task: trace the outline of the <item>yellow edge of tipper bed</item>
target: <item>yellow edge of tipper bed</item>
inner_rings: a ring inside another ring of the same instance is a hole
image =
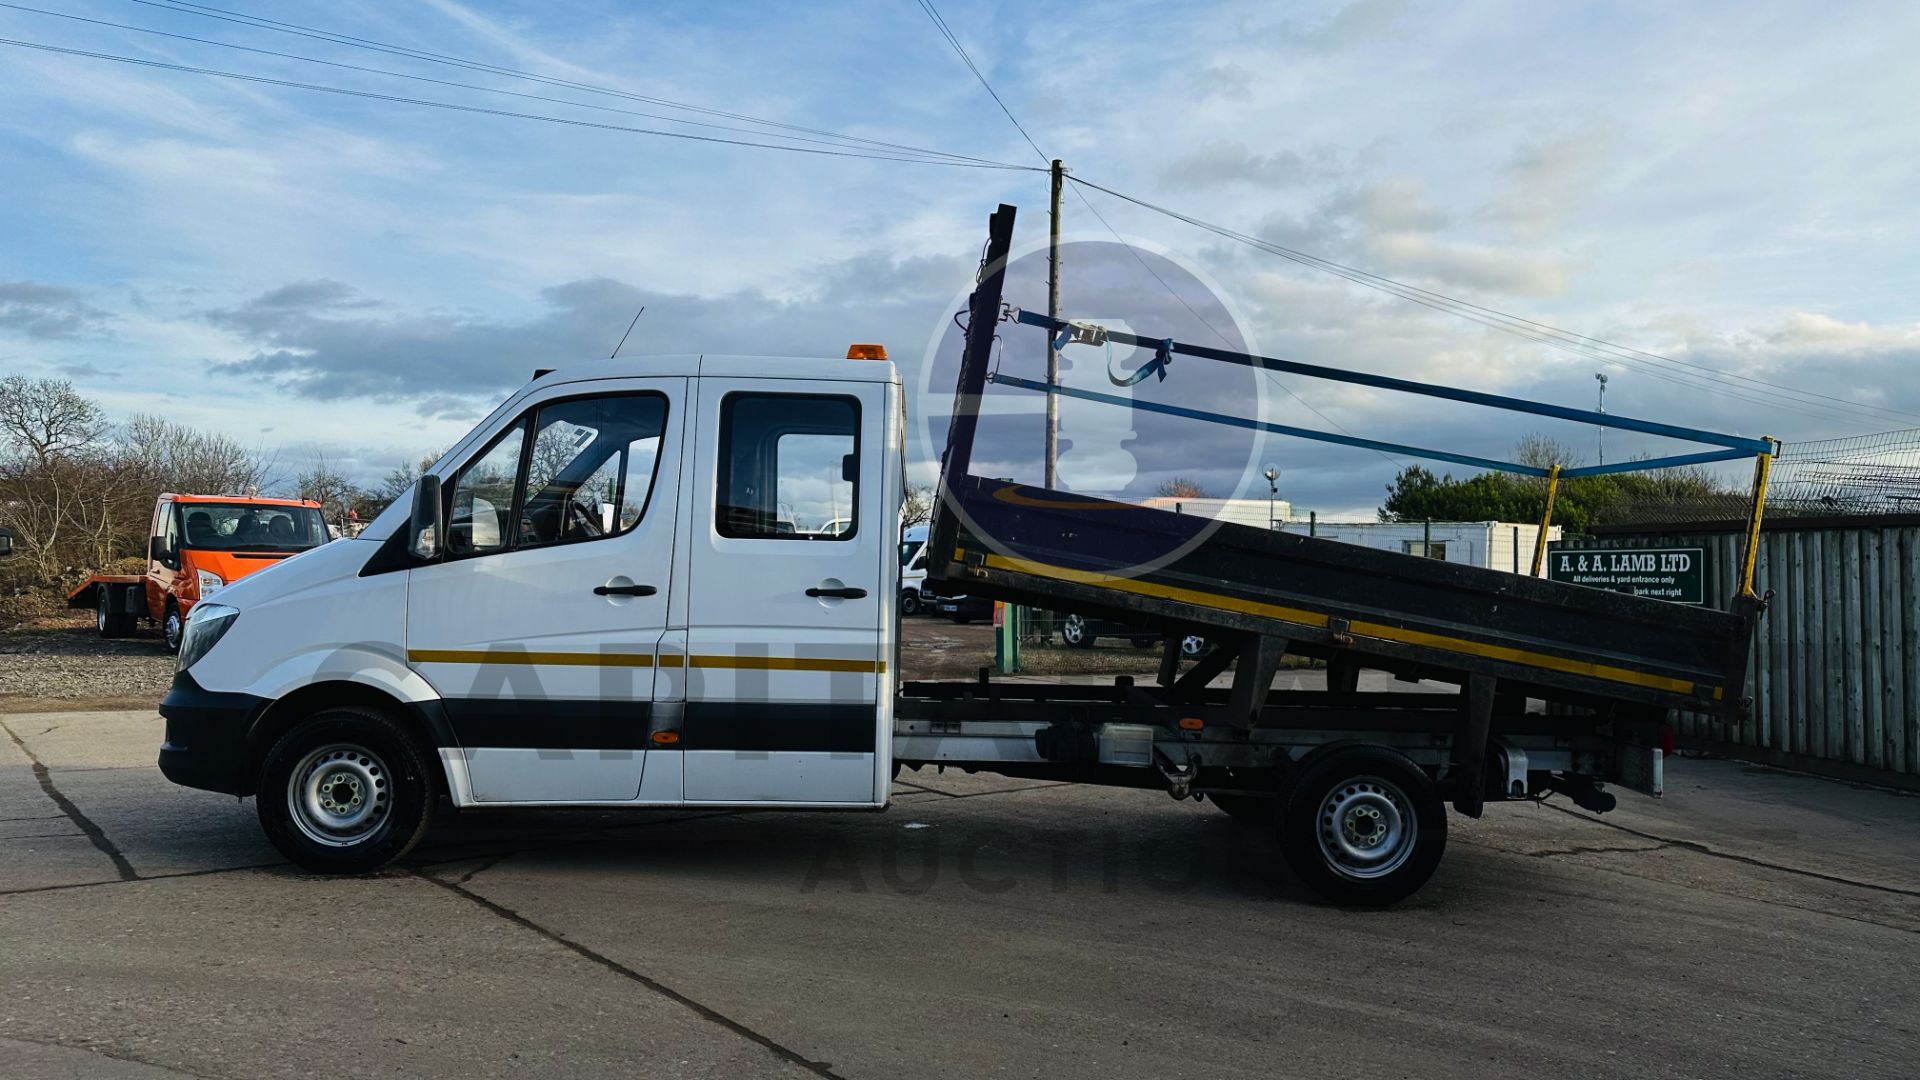
[[[1696,689],[1693,682],[1618,667],[1370,622],[1356,620],[1349,623],[1348,631],[1355,635],[1466,654],[1689,695]],[[1212,609],[1262,616],[1322,629],[1327,628],[1330,618],[1327,614],[1226,595],[1095,572],[1078,570],[988,553],[983,564],[989,568],[1029,574],[1187,603]],[[1711,687],[1711,698],[1722,700],[1723,688]],[[964,561],[964,552],[956,551],[956,561]]]

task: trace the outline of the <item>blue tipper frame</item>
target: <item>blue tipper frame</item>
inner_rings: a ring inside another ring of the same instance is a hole
[[[1743,437],[1516,398],[1152,338],[1108,330],[1107,340],[1168,354],[1188,356],[1322,379],[1655,435],[1724,448],[1716,450],[1559,470],[1561,479],[1719,462],[1774,454],[1776,445],[1770,439]],[[1323,442],[1383,451],[1545,478],[1549,469],[1506,461],[1289,426],[1024,379],[995,372],[988,377],[994,383],[1141,410]],[[1071,323],[1021,309],[1016,321],[1055,333],[1072,329]]]

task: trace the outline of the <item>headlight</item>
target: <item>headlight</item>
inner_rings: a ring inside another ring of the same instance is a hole
[[[201,599],[209,597],[222,588],[225,583],[223,578],[204,569],[196,570],[197,578],[198,594]]]
[[[202,602],[194,606],[189,615],[179,653],[177,670],[186,671],[209,651],[229,630],[239,614],[239,610],[225,605]]]

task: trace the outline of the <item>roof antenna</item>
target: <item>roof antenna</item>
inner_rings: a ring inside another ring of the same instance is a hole
[[[646,306],[642,305],[613,351],[610,355],[609,359],[617,358],[618,353],[624,344],[638,320],[644,313]]]

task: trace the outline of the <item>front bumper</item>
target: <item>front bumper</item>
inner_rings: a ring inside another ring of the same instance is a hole
[[[270,701],[250,694],[210,692],[200,687],[187,670],[177,673],[158,710],[166,722],[165,739],[159,753],[159,768],[169,780],[184,786],[234,795],[246,795],[252,786],[245,774],[248,732]]]

